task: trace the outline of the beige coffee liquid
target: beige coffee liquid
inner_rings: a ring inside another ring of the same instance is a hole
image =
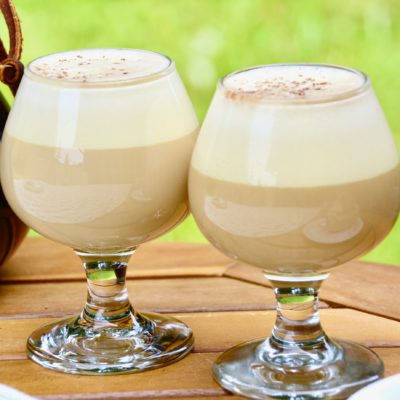
[[[308,275],[326,271],[368,251],[386,236],[397,216],[400,198],[399,159],[391,134],[374,94],[362,75],[352,71],[312,65],[288,65],[257,68],[228,76],[218,88],[200,133],[192,159],[189,186],[191,210],[201,230],[214,245],[232,257],[281,275]]]
[[[198,123],[189,99],[176,71],[168,59],[155,53],[133,50],[101,49],[70,52],[45,57],[31,63],[22,82],[3,135],[1,167],[2,182],[7,198],[18,215],[34,229],[45,236],[78,249],[90,251],[113,251],[129,248],[160,235],[179,223],[187,214],[187,177],[191,153],[196,137]]]
[[[255,186],[219,180],[202,174],[192,169],[190,175],[191,206],[201,230],[206,232],[208,238],[218,249],[235,258],[276,273],[295,274],[315,273],[328,270],[366,252],[386,236],[396,219],[399,202],[399,169],[395,168],[382,175],[369,179],[338,185],[287,188]]]
[[[23,220],[27,220],[33,229],[53,239],[76,248],[91,249],[102,249],[125,248],[147,241],[169,230],[187,215],[187,169],[196,135],[193,133],[176,140],[154,145],[140,147],[117,149],[55,149],[51,147],[24,142],[9,136],[4,139],[12,150],[4,162],[14,166],[12,171],[8,171],[7,188],[8,198],[17,213]],[[81,162],[70,165],[67,160],[77,160],[81,158]],[[26,155],[35,155],[35,161]]]

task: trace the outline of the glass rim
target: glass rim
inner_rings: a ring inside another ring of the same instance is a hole
[[[234,71],[224,76],[218,80],[217,89],[223,90],[226,93],[230,93],[233,100],[244,99],[257,103],[275,104],[284,105],[296,105],[319,104],[335,102],[352,98],[365,92],[370,86],[370,79],[365,73],[357,69],[334,64],[301,62],[301,63],[294,62],[292,63],[277,63],[260,65],[248,67]],[[229,89],[224,83],[226,79],[244,72],[265,68],[280,67],[285,67],[283,66],[294,67],[296,66],[301,67],[320,67],[330,69],[335,69],[349,72],[360,77],[361,81],[360,85],[354,88],[330,95],[326,97],[314,99],[294,98],[274,98],[266,96],[260,97],[253,96],[252,93],[244,91],[239,93],[233,89]]]
[[[107,47],[102,48],[90,48],[69,50],[60,52],[49,53],[34,59],[28,63],[25,69],[25,75],[26,75],[33,80],[53,86],[60,86],[83,89],[100,88],[110,88],[124,86],[132,86],[137,84],[148,83],[155,81],[163,77],[168,75],[175,70],[175,62],[169,57],[161,53],[149,50],[129,48]],[[95,82],[78,82],[46,77],[32,70],[32,65],[36,62],[50,56],[67,54],[74,52],[103,51],[106,50],[120,50],[130,52],[148,53],[160,56],[168,61],[167,65],[158,71],[145,75],[132,78],[128,78],[115,80],[107,80]]]

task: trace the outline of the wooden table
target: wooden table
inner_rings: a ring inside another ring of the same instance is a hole
[[[25,354],[25,340],[33,329],[54,318],[79,312],[84,304],[86,293],[84,275],[79,260],[70,249],[41,238],[27,238],[17,253],[0,271],[0,383],[4,383],[41,398],[62,400],[161,399],[197,400],[204,398],[221,400],[240,398],[228,394],[212,380],[211,365],[220,352],[240,342],[267,335],[272,327],[274,319],[274,295],[259,269],[233,262],[208,245],[156,242],[143,245],[132,259],[128,274],[128,285],[132,303],[137,309],[171,313],[189,324],[193,329],[196,341],[193,353],[177,363],[164,368],[137,374],[100,377],[68,375],[47,370],[28,360]],[[333,272],[321,291],[321,318],[328,335],[360,342],[373,348],[384,361],[386,376],[400,372],[400,268],[354,261]]]

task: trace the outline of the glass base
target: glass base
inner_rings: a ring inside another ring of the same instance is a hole
[[[112,322],[97,322],[95,326],[89,324],[79,316],[71,317],[48,324],[36,330],[29,338],[27,344],[27,353],[29,358],[41,365],[50,369],[73,374],[96,375],[132,373],[164,366],[183,358],[193,347],[193,337],[191,329],[181,321],[169,316],[150,313],[136,313],[125,328],[120,325],[113,327]]]
[[[233,393],[254,399],[271,399],[304,400],[322,399],[327,400],[343,400],[362,387],[380,378],[383,373],[383,363],[374,352],[365,347],[355,343],[340,341],[333,341],[337,347],[336,355],[331,361],[316,368],[317,360],[312,360],[312,368],[303,362],[308,357],[307,352],[300,352],[292,356],[283,353],[279,364],[266,362],[265,346],[266,340],[262,339],[241,344],[226,351],[219,357],[213,367],[214,377],[221,386]]]

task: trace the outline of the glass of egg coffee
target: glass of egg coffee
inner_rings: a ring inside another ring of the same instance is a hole
[[[318,290],[332,269],[371,250],[388,234],[398,215],[400,186],[398,153],[388,125],[367,76],[359,71],[338,66],[318,64],[277,64],[251,68],[232,73],[220,81],[198,138],[192,158],[189,179],[189,197],[192,212],[201,231],[215,247],[234,259],[260,268],[274,289],[277,301],[277,316],[275,325],[269,337],[241,344],[223,353],[214,364],[214,376],[223,387],[235,393],[256,399],[343,399],[361,387],[379,378],[383,372],[383,364],[374,352],[358,344],[329,338],[322,329],[318,313]]]

